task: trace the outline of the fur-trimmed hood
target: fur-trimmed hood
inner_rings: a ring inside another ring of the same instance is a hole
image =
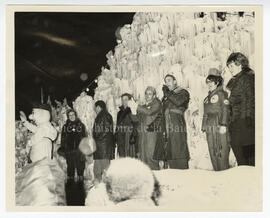
[[[136,159],[130,158],[123,158],[112,161],[106,173],[105,183],[106,183],[107,192],[111,200],[118,203],[130,200],[140,199],[144,199],[151,200],[151,197],[154,190],[154,178],[152,172],[149,167],[142,162]]]

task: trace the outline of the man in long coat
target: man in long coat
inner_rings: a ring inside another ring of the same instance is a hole
[[[99,100],[95,104],[95,109],[97,113],[97,116],[94,123],[93,132],[93,137],[96,143],[96,150],[94,154],[94,174],[96,181],[101,181],[104,170],[109,166],[111,158],[112,160],[113,158],[114,142],[113,125],[113,121],[112,117],[108,111],[107,110],[106,105],[104,101]]]
[[[115,139],[117,146],[117,150],[120,157],[136,157],[137,152],[137,141],[135,133],[135,129],[134,123],[131,118],[131,111],[129,107],[128,106],[128,101],[131,100],[131,95],[127,93],[126,93],[121,96],[122,104],[119,111],[117,115],[117,121],[115,135]]]
[[[157,144],[157,148],[154,155],[155,159],[159,159],[160,156],[164,156],[164,160],[168,161],[169,168],[176,169],[188,169],[189,167],[188,163],[190,156],[187,141],[186,123],[184,113],[188,107],[190,96],[188,91],[177,86],[176,78],[172,75],[168,74],[165,78],[166,85],[163,86],[163,90],[164,96],[162,101],[163,103],[163,115],[165,123],[165,130],[164,135],[165,133],[167,142],[165,148],[164,146],[165,144],[164,137],[160,137]],[[161,135],[159,132],[159,136]]]
[[[145,163],[153,170],[159,170],[159,165],[158,161],[153,158],[153,156],[157,141],[157,135],[158,133],[154,131],[148,131],[148,125],[152,123],[156,118],[160,112],[162,107],[161,104],[160,100],[156,97],[156,91],[153,87],[149,86],[146,90],[145,92],[146,104],[137,106],[137,113],[136,115],[132,115],[132,119],[135,121],[139,122],[138,127],[138,144],[139,156],[141,160]]]

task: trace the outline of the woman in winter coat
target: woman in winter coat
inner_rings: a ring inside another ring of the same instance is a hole
[[[209,92],[208,96],[204,100],[204,112],[202,126],[202,131],[206,133],[206,136],[211,160],[214,170],[217,171],[224,170],[229,168],[229,154],[230,150],[229,141],[228,127],[229,121],[229,102],[227,97],[227,93],[223,89],[223,78],[220,76],[221,72],[214,68],[209,69],[209,74],[206,80],[206,82],[209,88]]]
[[[231,140],[231,146],[236,158],[238,165],[248,165],[255,166],[255,84],[254,71],[249,68],[249,62],[247,58],[241,53],[237,52],[230,55],[227,61],[227,65],[229,69],[232,74],[232,79],[228,82],[227,87],[230,92],[230,96],[229,98],[231,110],[231,122],[229,128]]]
[[[111,158],[112,159],[113,159],[114,149],[115,145],[114,145],[113,122],[112,116],[111,116],[107,110],[105,102],[100,100],[95,103],[95,108],[97,115],[97,116],[94,123],[93,132],[93,137],[96,143],[96,150],[94,154],[94,174],[96,181],[101,181],[104,170],[109,166]]]
[[[61,144],[64,148],[65,155],[67,164],[67,169],[68,181],[74,181],[75,169],[77,169],[78,179],[79,177],[79,182],[82,182],[83,180],[84,171],[85,167],[85,157],[78,148],[82,138],[86,136],[85,126],[84,125],[77,116],[76,112],[71,109],[67,111],[67,116],[68,118],[62,129],[61,138]]]

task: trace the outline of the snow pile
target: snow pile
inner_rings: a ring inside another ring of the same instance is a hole
[[[259,209],[261,204],[260,194],[259,196],[260,188],[258,187],[259,181],[258,171],[253,167],[242,166],[240,167],[236,167],[232,169],[217,172],[201,170],[169,170],[155,171],[155,174],[161,185],[162,189],[162,196],[160,199],[160,208],[182,211],[198,210],[199,211],[255,211]]]
[[[231,76],[226,66],[226,61],[228,57],[232,52],[239,51],[246,55],[249,59],[253,69],[254,59],[254,18],[251,13],[245,13],[243,17],[238,16],[238,13],[231,12],[227,16],[225,21],[220,21],[217,17],[216,13],[209,13],[201,17],[196,13],[151,13],[140,12],[135,14],[132,23],[124,25],[121,29],[117,31],[118,45],[106,55],[107,59],[108,68],[102,68],[94,98],[96,100],[103,99],[107,104],[108,108],[115,122],[118,108],[121,104],[120,97],[125,91],[131,93],[139,103],[144,103],[144,92],[147,86],[151,85],[157,88],[158,97],[162,98],[162,85],[164,76],[168,73],[175,75],[179,84],[190,92],[191,98],[190,106],[186,113],[188,133],[188,139],[191,155],[190,167],[194,168],[209,169],[212,167],[209,161],[207,146],[205,135],[200,132],[203,110],[203,100],[207,94],[207,89],[205,81],[209,68],[215,67],[221,69],[226,84]],[[235,161],[232,157],[230,165],[235,165]]]
[[[260,211],[262,204],[262,198],[260,184],[261,184],[259,172],[255,167],[242,166],[218,172],[194,169],[184,170],[177,170],[169,169],[167,170],[153,171],[160,184],[161,190],[161,195],[158,201],[159,205],[158,207],[140,208],[136,208],[136,210],[158,211]],[[109,199],[106,190],[106,186],[104,183],[100,183],[89,190],[87,194],[85,205],[91,209],[115,209],[113,203]]]

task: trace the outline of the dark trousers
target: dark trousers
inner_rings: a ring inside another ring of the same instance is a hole
[[[67,169],[67,173],[68,177],[74,177],[75,173],[75,169],[77,169],[77,172],[78,176],[83,176],[85,167],[85,160],[83,154],[77,151],[66,155]]]
[[[231,145],[233,151],[237,161],[238,166],[243,165],[255,166],[255,146],[254,144],[252,145],[247,145],[243,146],[239,145]]]
[[[102,177],[105,170],[109,167],[110,163],[110,160],[108,159],[98,159],[94,160],[94,170],[93,168],[95,179],[99,181],[102,181]]]
[[[255,166],[255,128],[253,124],[251,126],[250,122],[253,123],[253,122],[247,119],[239,119],[231,123],[229,128],[230,132],[231,140],[231,146],[237,161],[238,165],[244,165]]]
[[[189,167],[188,160],[186,159],[176,159],[172,160],[168,160],[168,164],[170,169],[188,169]]]
[[[229,156],[230,148],[228,144],[228,137],[227,133],[225,134],[221,134],[214,132],[207,132],[206,135],[208,144],[209,152],[213,168],[216,171],[225,170],[229,168]],[[218,129],[215,130],[218,131]]]

